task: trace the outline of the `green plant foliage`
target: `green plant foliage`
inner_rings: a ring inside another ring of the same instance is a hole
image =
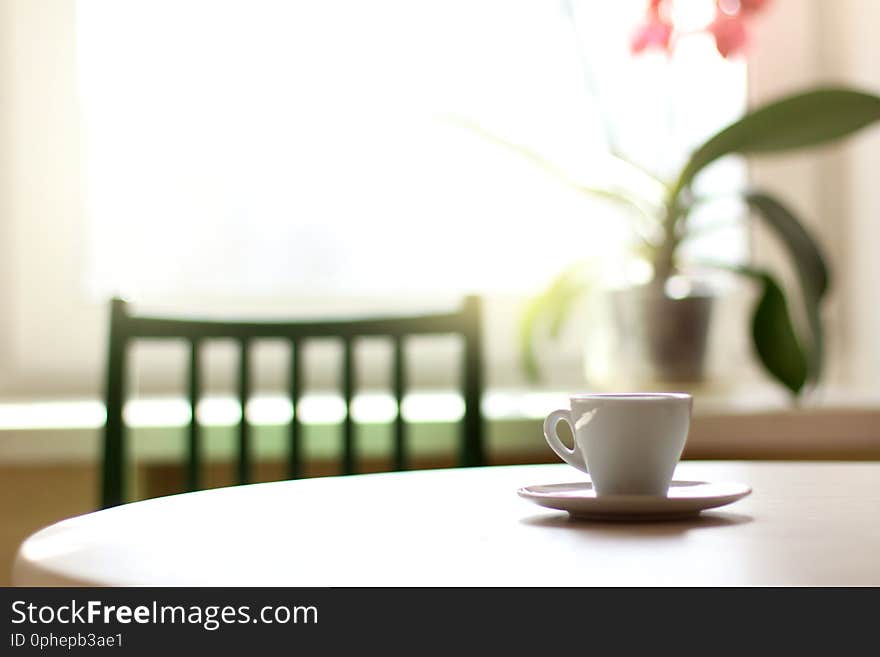
[[[712,136],[694,151],[673,185],[667,185],[647,173],[640,172],[644,181],[653,181],[651,197],[644,197],[633,190],[580,185],[537,153],[497,137],[471,124],[467,125],[495,143],[515,151],[583,193],[619,204],[663,228],[664,234],[660,240],[642,231],[639,249],[653,261],[655,275],[664,276],[675,271],[679,263],[678,246],[689,236],[688,216],[695,203],[708,200],[693,198],[690,184],[707,165],[729,154],[748,155],[787,151],[833,142],[880,120],[880,96],[849,88],[820,88],[792,95],[755,109]],[[761,191],[744,192],[742,197],[781,242],[796,268],[807,330],[805,341],[799,340],[784,291],[766,271],[749,267],[719,266],[758,281],[763,289],[752,316],[752,337],[756,353],[769,374],[798,396],[808,383],[815,384],[821,377],[824,345],[821,308],[831,280],[822,250],[794,213],[779,200]],[[531,379],[538,373],[533,346],[542,326],[553,336],[574,305],[590,288],[578,265],[563,272],[546,291],[531,301],[521,319],[520,341],[523,364]],[[629,170],[639,173],[636,166],[629,164]]]
[[[753,311],[751,325],[754,348],[761,363],[768,373],[790,390],[796,396],[800,394],[807,380],[808,372],[807,356],[798,338],[790,315],[786,298],[781,287],[767,271],[748,267],[730,267],[733,271],[753,279],[762,285],[762,290]]]
[[[607,186],[593,185],[586,185],[573,179],[564,171],[535,151],[523,145],[512,142],[499,135],[484,128],[477,123],[458,116],[449,116],[447,120],[478,135],[490,143],[508,150],[523,158],[544,171],[568,187],[588,196],[618,204],[623,207],[654,219],[657,206],[662,203],[662,196],[667,192],[664,184],[629,161],[615,155],[609,155],[609,161],[626,168],[654,188],[655,200],[644,198],[630,190],[615,189]]]
[[[713,136],[695,151],[681,173],[671,195],[674,199],[704,167],[723,156],[733,153],[746,154],[777,152],[818,145],[844,137],[880,119],[880,96],[844,88],[824,88],[793,95],[768,104],[748,113]]]
[[[763,192],[751,191],[742,196],[776,235],[787,250],[795,266],[798,276],[802,298],[802,302],[810,334],[807,346],[809,367],[807,379],[811,382],[816,382],[821,376],[824,347],[824,332],[820,313],[821,305],[829,286],[829,273],[820,246],[790,209],[773,197]]]
[[[519,327],[519,340],[521,361],[528,380],[535,381],[540,378],[540,371],[535,352],[535,345],[539,334],[546,334],[552,338],[558,337],[562,327],[578,301],[590,291],[592,278],[588,263],[578,263],[563,270],[542,293],[532,298],[528,303],[521,317]]]

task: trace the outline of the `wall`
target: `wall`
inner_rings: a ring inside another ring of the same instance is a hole
[[[825,195],[823,207],[828,217],[829,231],[835,233],[841,263],[845,263],[845,279],[841,279],[842,305],[851,357],[848,362],[848,377],[859,385],[877,388],[880,369],[880,308],[877,285],[880,280],[880,261],[877,257],[877,248],[880,243],[880,190],[877,173],[880,169],[880,131],[876,128],[852,141],[837,158],[832,155],[823,161],[819,187]],[[822,75],[880,93],[880,48],[876,28],[880,21],[880,3],[873,0],[842,0],[834,3],[818,2],[817,22],[824,27],[825,35],[822,41]]]
[[[103,312],[85,298],[81,283],[82,260],[85,255],[85,234],[80,192],[79,117],[76,95],[74,21],[74,0],[3,0],[0,4],[0,43],[2,48],[0,85],[3,101],[0,111],[4,164],[0,171],[0,203],[2,222],[0,301],[4,316],[0,320],[0,395],[7,397],[51,394],[52,389],[67,389],[80,394],[96,392],[100,373],[95,367],[103,338]]]

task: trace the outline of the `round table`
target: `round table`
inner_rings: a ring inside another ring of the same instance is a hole
[[[709,511],[689,520],[632,523],[574,521],[564,512],[544,509],[518,497],[515,490],[523,485],[577,481],[583,476],[566,465],[510,466],[319,478],[217,489],[144,501],[65,520],[36,533],[21,545],[14,567],[13,583],[20,585],[246,585],[250,586],[651,585],[880,585],[880,463],[684,462],[676,470],[676,479],[745,482],[753,488],[752,495],[729,506]]]

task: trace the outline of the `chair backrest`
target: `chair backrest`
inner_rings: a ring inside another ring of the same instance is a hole
[[[183,339],[189,343],[188,394],[191,416],[188,432],[187,489],[200,489],[200,423],[195,409],[201,394],[200,365],[200,344],[208,339],[232,339],[238,342],[239,353],[237,391],[242,410],[237,439],[237,482],[248,483],[251,477],[251,430],[245,411],[246,403],[251,394],[250,347],[253,340],[279,338],[289,342],[291,355],[289,382],[289,392],[294,411],[289,426],[288,477],[296,478],[302,475],[300,414],[296,410],[302,393],[303,374],[301,354],[304,342],[317,338],[338,338],[342,343],[341,387],[346,409],[342,429],[342,473],[351,474],[357,471],[355,434],[351,411],[355,379],[354,343],[359,337],[384,336],[392,341],[392,391],[397,403],[397,412],[394,420],[393,463],[395,469],[407,469],[407,427],[402,416],[402,400],[407,387],[404,343],[408,335],[457,334],[463,338],[464,346],[461,387],[465,405],[458,462],[463,466],[484,465],[482,416],[480,409],[482,377],[481,303],[478,297],[468,296],[458,312],[406,317],[381,317],[326,321],[221,321],[139,316],[131,314],[129,305],[121,299],[112,299],[105,401],[107,412],[104,435],[101,504],[105,508],[125,502],[126,476],[126,428],[123,418],[123,408],[126,398],[126,367],[128,346],[137,339]]]

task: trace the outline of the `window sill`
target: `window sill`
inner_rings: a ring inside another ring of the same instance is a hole
[[[696,394],[695,412],[684,458],[731,458],[880,459],[880,395],[840,389],[826,391],[822,399],[800,408],[791,407],[780,393],[759,391],[750,396],[710,391]],[[100,453],[100,431],[105,417],[102,403],[92,400],[0,403],[0,463],[96,462]],[[492,462],[553,459],[541,436],[541,420],[550,410],[567,405],[567,394],[556,391],[488,390],[483,408],[487,423],[487,448]],[[190,411],[182,399],[141,399],[126,408],[131,423],[134,452],[139,461],[166,462],[179,458]],[[411,394],[404,402],[404,413],[410,423],[414,454],[439,454],[454,448],[456,435],[450,424],[462,416],[461,400],[452,392],[427,392]],[[333,457],[338,444],[338,423],[344,412],[341,397],[331,394],[305,396],[302,408],[307,458]],[[290,403],[280,397],[262,396],[249,401],[248,416],[252,422],[257,458],[273,459],[283,456],[286,442],[285,427],[291,416]],[[224,460],[234,454],[236,425],[242,412],[234,399],[210,398],[201,403],[198,412],[204,423],[206,457],[210,460]],[[380,393],[357,396],[353,413],[360,422],[359,443],[363,455],[382,453],[390,441],[387,425],[395,411],[393,399]]]

